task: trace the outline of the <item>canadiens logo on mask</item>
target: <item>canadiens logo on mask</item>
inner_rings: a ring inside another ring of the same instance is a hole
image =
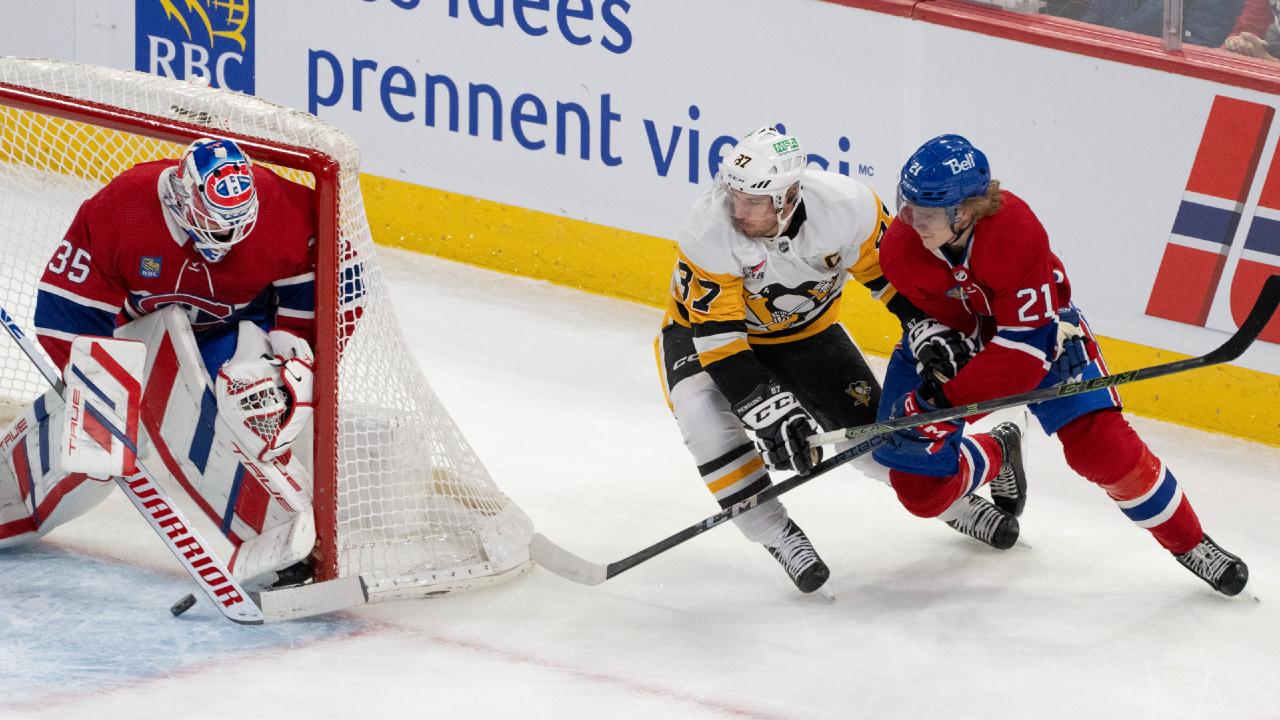
[[[230,140],[200,139],[189,145],[172,177],[164,199],[179,225],[193,241],[195,247],[208,262],[219,262],[233,245],[244,239],[254,227],[258,212],[258,200],[252,174],[250,159]]]
[[[218,166],[206,177],[204,184],[204,197],[208,203],[227,213],[233,212],[245,206],[254,197],[255,191],[247,163],[228,162]]]

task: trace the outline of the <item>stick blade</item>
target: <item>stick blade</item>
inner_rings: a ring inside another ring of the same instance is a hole
[[[368,597],[367,588],[361,576],[356,576],[278,590],[250,594],[261,607],[264,622],[270,623],[297,619],[350,608],[367,603]]]
[[[589,562],[561,548],[540,533],[535,533],[531,543],[531,553],[535,562],[558,576],[584,585],[593,586],[598,585],[607,579],[607,566]]]

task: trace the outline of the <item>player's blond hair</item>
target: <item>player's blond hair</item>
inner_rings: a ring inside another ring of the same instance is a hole
[[[976,221],[994,215],[1001,209],[1002,199],[999,180],[993,179],[984,196],[967,198],[961,204],[962,209],[969,212]]]

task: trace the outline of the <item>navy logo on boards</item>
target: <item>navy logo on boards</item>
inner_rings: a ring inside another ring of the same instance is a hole
[[[869,407],[871,396],[869,384],[865,381],[857,381],[849,386],[845,391],[860,403]]]
[[[160,276],[162,264],[162,257],[143,256],[140,261],[139,268],[139,273],[142,277],[149,278],[156,278]]]
[[[135,70],[157,75],[207,84],[213,87],[255,94],[255,59],[254,0],[135,0]]]

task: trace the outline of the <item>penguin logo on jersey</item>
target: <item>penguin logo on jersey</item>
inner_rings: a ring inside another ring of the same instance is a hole
[[[745,299],[749,313],[756,318],[756,322],[767,327],[771,330],[777,330],[788,326],[826,304],[826,300],[836,284],[832,278],[820,281],[807,281],[794,288],[781,284],[775,284],[764,287],[757,293],[747,295]]]
[[[845,391],[860,403],[869,407],[871,396],[870,385],[865,381],[857,381],[849,386]]]

